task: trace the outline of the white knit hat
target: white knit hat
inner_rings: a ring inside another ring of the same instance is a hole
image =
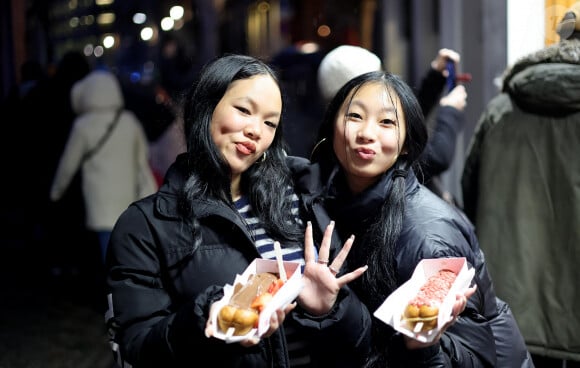
[[[364,48],[358,46],[346,45],[342,45],[330,51],[322,60],[319,66],[317,76],[319,86],[322,98],[326,101],[330,101],[342,86],[351,79],[359,75],[372,71],[377,71],[382,69],[381,61],[378,56]]]

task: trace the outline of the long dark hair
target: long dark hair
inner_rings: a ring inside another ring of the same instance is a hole
[[[411,88],[399,77],[387,72],[378,71],[367,73],[354,78],[345,84],[337,93],[328,106],[319,133],[319,144],[313,153],[312,160],[320,163],[324,178],[328,178],[338,165],[333,146],[335,124],[341,107],[345,102],[349,104],[362,86],[371,83],[382,83],[390,99],[395,102],[399,99],[403,111],[396,111],[398,121],[406,123],[406,134],[403,149],[396,162],[385,174],[392,179],[391,189],[376,214],[369,213],[370,224],[366,230],[357,235],[357,243],[349,256],[348,262],[354,267],[366,264],[370,267],[359,280],[353,281],[353,287],[363,302],[373,311],[397,288],[397,278],[395,256],[396,245],[402,229],[405,207],[406,176],[410,170],[418,165],[418,161],[427,141],[427,132],[421,108]],[[373,323],[373,339],[374,351],[369,359],[368,366],[384,366],[388,358],[387,346],[393,330],[382,322]],[[342,167],[339,172],[344,174]]]
[[[180,208],[186,217],[191,215],[191,204],[194,199],[201,197],[209,197],[221,200],[233,206],[230,190],[231,178],[231,171],[227,162],[218,150],[211,136],[210,127],[214,110],[232,82],[243,79],[247,79],[257,75],[268,75],[280,86],[278,78],[274,70],[261,60],[250,56],[230,54],[213,60],[203,68],[197,81],[188,91],[183,102],[183,113],[184,129],[187,147],[187,164],[188,178],[184,187],[180,202]],[[265,153],[264,159],[257,162],[242,174],[241,185],[242,192],[247,195],[255,214],[261,221],[269,235],[276,239],[295,240],[300,234],[291,214],[291,201],[287,193],[291,185],[291,176],[285,160],[286,145],[282,137],[283,127],[281,120],[276,131],[272,144]]]

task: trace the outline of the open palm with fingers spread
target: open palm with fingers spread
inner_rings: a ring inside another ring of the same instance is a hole
[[[331,309],[336,301],[340,288],[355,279],[361,276],[366,270],[367,266],[360,267],[353,271],[337,277],[350,250],[354,241],[354,235],[347,239],[339,253],[333,260],[329,260],[329,256],[332,233],[334,229],[334,222],[331,222],[326,228],[320,248],[318,260],[316,260],[312,230],[312,224],[308,222],[305,233],[305,249],[304,251],[306,264],[304,269],[303,278],[305,286],[299,295],[297,300],[299,305],[312,315],[320,315],[328,313]]]

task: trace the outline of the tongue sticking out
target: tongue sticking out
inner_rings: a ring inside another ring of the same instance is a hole
[[[239,144],[236,144],[236,148],[238,151],[239,152],[243,154],[248,155],[253,153],[255,149],[252,149],[252,147],[245,145],[241,143],[237,143]]]

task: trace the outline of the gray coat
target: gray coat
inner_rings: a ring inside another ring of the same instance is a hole
[[[505,73],[502,92],[490,102],[481,117],[469,148],[462,179],[465,211],[475,224],[481,247],[484,251],[498,296],[509,302],[531,353],[562,359],[580,360],[580,347],[578,343],[580,315],[575,308],[580,302],[576,284],[580,278],[580,119],[580,40],[570,40],[541,50],[522,59]]]
[[[146,195],[153,193],[158,187],[148,162],[149,156],[148,142],[141,123],[131,111],[123,110],[124,100],[119,83],[116,76],[106,71],[99,70],[93,72],[75,84],[71,91],[71,99],[74,111],[77,115],[65,148],[60,159],[50,192],[50,197],[54,202],[63,196],[78,170],[82,170],[82,189],[86,212],[86,225],[89,230],[100,231],[110,231],[121,213],[132,202]],[[83,161],[84,156],[96,146],[112,123],[118,109],[122,109],[119,119],[109,136],[96,153]]]

